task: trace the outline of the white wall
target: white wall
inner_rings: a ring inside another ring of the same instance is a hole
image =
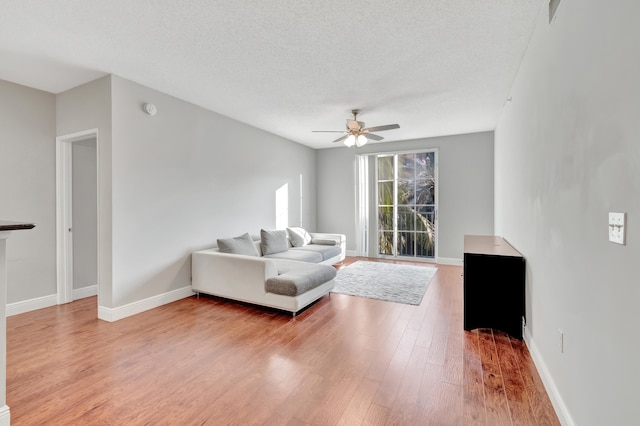
[[[512,91],[512,102],[507,103],[496,131],[496,232],[505,236],[527,258],[527,332],[543,373],[547,372],[551,391],[561,415],[569,422],[581,425],[638,424],[638,384],[640,380],[638,331],[636,317],[640,295],[637,270],[640,248],[640,58],[638,52],[640,3],[633,0],[607,2],[563,0],[553,25],[549,26],[545,2],[535,31]],[[609,211],[628,212],[627,246],[616,245],[607,241],[607,215]],[[564,354],[560,351],[559,328],[564,331]]]
[[[494,159],[493,132],[479,133],[395,142],[370,144],[358,149],[342,147],[318,150],[318,229],[323,232],[339,232],[347,235],[347,250],[356,250],[355,207],[355,154],[413,150],[437,148],[439,167],[439,199],[438,258],[460,260],[463,256],[463,238],[465,234],[493,234],[494,200],[493,163]]]
[[[97,159],[96,138],[91,138],[83,141],[73,142],[72,147],[72,186],[73,250],[73,288],[78,289],[97,285],[98,281],[97,260],[97,252],[98,246],[97,233]]]
[[[107,76],[56,95],[56,136],[62,136],[92,129],[98,129],[97,151],[98,163],[98,234],[99,253],[98,274],[98,305],[113,308],[112,293],[112,181],[111,150],[112,127],[111,76]]]
[[[55,98],[52,94],[0,80],[0,219],[22,221],[37,223],[33,230],[14,232],[7,242],[7,270],[8,278],[7,301],[11,303],[48,296],[56,293],[56,274],[55,185]]]
[[[289,196],[289,224],[316,228],[316,152],[311,149],[115,76],[108,76],[55,95],[0,81],[0,145],[1,149],[0,189],[3,201],[0,208],[2,218],[37,222],[37,229],[14,236],[9,244],[9,302],[23,301],[56,294],[55,191],[55,137],[98,128],[97,144],[99,200],[99,306],[112,309],[190,285],[190,252],[213,244],[217,238],[237,235],[246,232],[257,234],[261,228],[275,228],[275,192],[287,184]],[[159,108],[158,116],[150,117],[141,111],[142,102],[154,102]]]
[[[112,80],[113,98],[113,287],[114,306],[118,306],[190,285],[190,253],[194,250],[209,247],[219,238],[235,236],[247,232],[257,235],[262,227],[270,229],[275,227],[275,192],[286,183],[289,189],[289,224],[294,225],[300,223],[300,174],[304,185],[303,223],[311,229],[315,227],[315,196],[316,152],[311,149],[121,78],[113,76]],[[144,102],[155,103],[158,111],[156,116],[146,116],[141,107]]]

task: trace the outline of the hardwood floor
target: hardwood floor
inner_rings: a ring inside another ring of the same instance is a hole
[[[287,314],[212,297],[192,297],[112,323],[97,320],[96,297],[7,318],[7,398],[13,425],[308,425],[372,425],[376,424],[413,425],[550,425],[559,424],[525,344],[491,329],[465,332],[462,325],[462,267],[419,264],[439,268],[419,307],[337,294],[326,296],[294,318]],[[358,260],[350,257],[340,267]]]

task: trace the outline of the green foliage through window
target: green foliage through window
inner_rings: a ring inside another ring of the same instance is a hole
[[[382,155],[378,157],[378,230],[379,234],[378,243],[380,254],[419,257],[435,257],[435,178],[434,174],[435,152],[425,152],[393,155]],[[394,241],[397,252],[394,254]]]

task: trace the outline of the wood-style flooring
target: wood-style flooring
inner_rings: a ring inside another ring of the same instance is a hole
[[[464,332],[462,322],[462,267],[420,264],[439,268],[419,307],[337,294],[324,297],[297,316],[213,297],[191,297],[112,323],[97,320],[96,297],[7,318],[7,398],[13,425],[470,425],[554,425],[559,423],[525,344],[492,329]],[[349,257],[339,268],[358,259]]]

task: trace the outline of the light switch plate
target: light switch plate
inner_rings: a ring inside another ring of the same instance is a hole
[[[624,245],[626,244],[626,213],[609,212],[609,241],[619,244]]]

